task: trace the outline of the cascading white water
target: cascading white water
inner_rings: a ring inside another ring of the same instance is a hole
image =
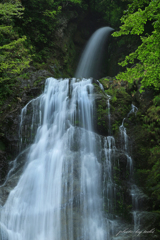
[[[75,79],[58,80],[51,78],[47,80],[44,93],[37,99],[37,109],[40,114],[39,126],[37,132],[34,143],[30,148],[24,170],[17,185],[11,192],[5,205],[1,213],[1,221],[5,234],[4,239],[13,240],[72,240],[76,239],[93,240],[105,240],[104,222],[102,214],[101,174],[102,170],[100,162],[98,160],[98,143],[100,139],[93,131],[93,124],[94,100],[92,96],[93,86],[90,79],[84,79],[78,83]],[[83,128],[75,126],[75,121],[79,121],[79,125]],[[21,123],[23,122],[23,114],[22,116]],[[24,109],[21,113],[24,114]]]
[[[115,235],[125,227],[122,222],[115,214],[117,184],[114,179],[115,155],[118,150],[116,149],[114,137],[110,136],[110,129],[111,125],[110,116],[110,96],[108,96],[107,105],[109,129],[108,132],[109,136],[105,137],[100,136],[94,132],[93,120],[96,114],[94,94],[94,86],[91,79],[83,79],[80,81],[76,79],[63,79],[57,80],[53,78],[48,78],[46,82],[44,93],[37,98],[29,102],[22,110],[20,124],[20,149],[23,150],[17,158],[12,163],[13,167],[9,172],[3,187],[10,177],[23,163],[17,163],[19,156],[26,154],[23,170],[16,187],[11,191],[7,200],[1,211],[0,222],[0,240],[98,240],[125,239],[124,236]],[[99,59],[96,57],[100,54],[101,48],[107,36],[113,29],[106,27],[96,31],[88,45],[76,74],[77,77],[90,76],[94,77],[94,73],[93,68],[97,70]],[[128,138],[123,122],[120,128],[122,139],[124,143],[121,150],[126,154],[131,175],[132,171],[132,160],[127,153],[128,145]],[[32,110],[30,121],[30,130],[24,124],[30,105]],[[131,190],[132,200],[137,205],[134,186]],[[136,211],[133,211],[135,226],[138,226],[137,216]],[[27,150],[24,150],[27,145],[27,137],[32,144]],[[131,112],[135,112],[136,108],[132,105],[132,109],[128,116]],[[103,87],[99,82],[99,86],[103,91]],[[98,48],[99,43],[101,47]]]
[[[99,85],[99,86],[104,93],[104,87],[103,86],[99,81],[98,79],[97,81]]]
[[[140,227],[141,220],[142,216],[139,205],[140,200],[146,197],[144,193],[138,188],[134,182],[133,175],[133,161],[131,156],[129,156],[128,151],[128,137],[126,129],[124,126],[125,118],[124,118],[122,122],[122,124],[119,128],[121,136],[122,143],[122,148],[124,151],[127,158],[127,166],[129,170],[130,175],[129,178],[130,189],[130,193],[132,200],[132,212],[134,228],[133,229],[132,240],[136,240],[141,238],[140,237],[138,234],[138,230]],[[127,118],[133,113],[136,115],[138,108],[132,104],[131,105],[131,109],[129,113],[127,114]]]
[[[114,29],[110,27],[104,27],[99,29],[92,35],[92,36],[88,42],[84,51],[82,55],[78,66],[76,71],[75,76],[77,78],[85,77],[86,78],[92,77],[97,78],[98,69],[99,69],[101,62],[103,56],[104,46],[108,37],[110,34]]]

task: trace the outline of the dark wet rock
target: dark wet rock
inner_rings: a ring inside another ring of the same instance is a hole
[[[121,89],[121,87],[124,87],[122,88],[127,89],[128,85],[128,82],[126,82],[122,80],[120,81],[113,77],[107,76],[99,80],[103,85],[105,90],[106,90],[110,88],[111,89]]]
[[[2,182],[6,175],[8,171],[8,166],[7,161],[6,152],[0,150],[0,182]]]
[[[20,77],[21,84],[21,88],[26,88],[24,87],[30,88],[34,87],[36,85],[42,85],[40,84],[44,85],[44,83],[46,79],[46,78],[51,77],[53,77],[53,74],[52,74],[46,70],[37,70],[39,71],[31,72],[30,78],[26,80],[27,79],[21,79]],[[27,70],[26,71],[30,73],[30,68]]]
[[[143,212],[139,212],[136,214],[140,217],[141,221],[141,230],[139,230],[143,232],[141,234],[142,240],[144,240],[157,239],[157,240],[159,239],[159,235],[156,232],[156,228],[158,227],[160,219],[160,215],[159,214],[155,212],[156,213],[152,212],[142,211]]]
[[[110,110],[111,114],[110,119],[112,128],[111,133],[115,138],[117,151],[113,160],[118,163],[118,168],[116,164],[114,171],[114,175],[117,185],[116,189],[117,193],[116,197],[118,202],[124,204],[117,204],[116,209],[117,213],[124,216],[125,219],[132,220],[132,201],[130,192],[128,191],[129,187],[130,176],[127,165],[129,164],[126,154],[121,151],[119,151],[124,143],[124,138],[122,144],[122,140],[119,129],[122,124],[123,119],[125,118],[123,123],[128,135],[128,150],[129,156],[132,156],[133,162],[133,167],[135,174],[136,183],[141,190],[137,194],[139,205],[139,209],[143,212],[140,212],[141,226],[144,230],[147,229],[159,228],[158,222],[160,217],[159,213],[154,213],[150,212],[153,204],[150,196],[148,196],[148,191],[146,187],[146,183],[141,176],[136,173],[137,169],[145,169],[147,164],[147,160],[150,154],[149,143],[149,133],[142,127],[143,123],[143,119],[140,115],[144,116],[153,103],[154,94],[153,90],[146,89],[144,93],[140,93],[138,90],[140,86],[133,86],[133,89],[129,89],[127,83],[123,81],[119,82],[113,78],[107,77],[100,80],[104,87],[106,93],[111,96],[110,105]],[[108,131],[107,130],[109,126],[108,122],[107,107],[107,100],[101,96],[97,100],[96,106],[97,108],[97,122],[99,125],[96,129],[99,134],[108,135]],[[160,235],[156,233],[148,235],[143,233],[141,240],[157,239]],[[131,103],[133,103],[138,109],[137,113],[132,113],[128,116],[131,109]],[[100,94],[100,90],[96,86],[96,95]]]
[[[22,82],[19,88],[19,93],[17,96],[17,103],[13,105],[12,109],[6,113],[1,121],[2,121],[1,131],[0,136],[0,142],[5,146],[5,150],[4,151],[0,151],[0,168],[1,180],[3,181],[4,177],[5,177],[8,170],[8,166],[9,162],[15,158],[19,152],[20,148],[20,131],[19,127],[20,121],[20,116],[21,110],[30,100],[35,98],[41,94],[44,88],[44,85],[47,77],[53,77],[53,75],[49,72],[45,70],[41,70],[35,71],[35,68],[29,67],[31,68],[26,69],[26,71],[31,73],[30,77],[31,78],[27,80],[25,79],[18,79]],[[25,128],[25,133],[28,137],[27,138],[29,139],[30,126],[31,122],[31,115],[25,119],[26,121],[24,128]],[[25,146],[31,142],[27,141]]]
[[[152,103],[152,101],[154,97],[154,91],[152,90],[147,90],[146,88],[145,92],[139,93],[141,92],[137,91],[133,98],[133,99],[135,102],[136,104],[137,102],[138,107],[142,109],[143,113],[147,112],[146,111]]]
[[[112,127],[111,132],[114,136],[119,130],[119,126],[121,125],[123,118],[125,118],[131,109],[132,97],[127,93],[123,87],[121,87],[120,83],[115,86],[115,88],[112,84],[112,88],[109,83],[109,82],[103,79],[99,81],[103,84],[105,91],[104,93],[97,84],[94,83],[95,89],[96,104],[97,112],[97,116],[98,116],[96,128],[98,133],[102,134],[103,135],[107,135],[109,132],[109,111],[110,113],[110,123]],[[110,98],[106,95],[109,95],[111,99],[110,100],[110,111],[108,108],[108,98]],[[115,79],[114,81],[109,81],[113,83],[114,83]]]

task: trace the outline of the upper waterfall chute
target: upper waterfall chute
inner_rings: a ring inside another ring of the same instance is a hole
[[[103,27],[99,29],[91,36],[91,37],[87,44],[79,62],[75,75],[76,78],[82,78],[80,77],[88,78],[92,77],[95,78],[97,77],[99,68],[102,60],[104,47],[108,37],[109,37],[110,34],[114,29],[110,27]]]

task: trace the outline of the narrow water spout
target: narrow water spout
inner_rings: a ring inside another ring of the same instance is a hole
[[[110,27],[104,27],[99,29],[93,34],[88,42],[82,55],[78,66],[76,71],[75,76],[77,78],[86,77],[84,78],[94,77],[92,78],[97,78],[98,74],[98,71],[103,57],[104,47],[108,37],[109,37],[110,34],[114,29]]]

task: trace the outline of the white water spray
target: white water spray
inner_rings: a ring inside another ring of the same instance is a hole
[[[3,223],[2,234],[10,240],[66,240],[82,239],[86,240],[90,239],[95,240],[105,240],[104,222],[102,216],[101,179],[101,165],[98,160],[98,154],[96,145],[98,144],[96,136],[92,131],[94,127],[92,123],[94,104],[94,99],[92,98],[93,86],[90,80],[84,79],[78,83],[74,78],[69,83],[69,79],[59,81],[55,79],[51,78],[47,80],[44,93],[37,99],[37,103],[40,121],[34,143],[31,147],[29,152],[24,170],[16,187],[11,191],[7,201],[1,213],[1,222]],[[75,126],[75,121],[79,121],[79,125],[83,126],[83,128]],[[24,113],[27,107],[22,112],[21,124],[23,121]],[[1,239],[6,239],[3,235]]]
[[[110,27],[104,27],[99,29],[92,35],[92,36],[88,42],[80,60],[79,64],[76,71],[75,76],[77,78],[85,77],[86,78],[92,77],[97,78],[98,71],[100,66],[103,55],[104,47],[108,37],[110,34],[114,29]]]

